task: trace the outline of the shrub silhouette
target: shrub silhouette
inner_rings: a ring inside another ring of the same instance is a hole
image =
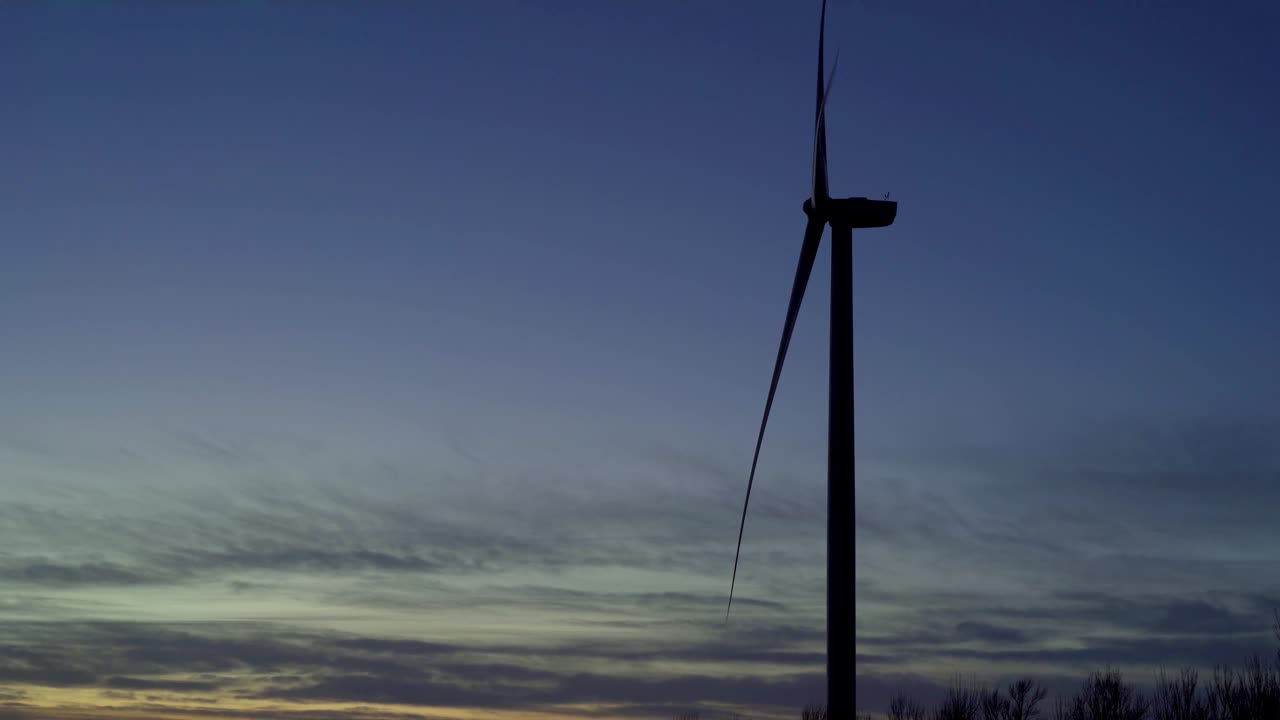
[[[891,700],[887,714],[889,720],[926,720],[927,715],[924,707],[908,697],[903,693],[898,693]]]
[[[805,706],[801,712],[801,720],[837,720],[831,717],[825,704],[818,703]],[[854,716],[849,720],[875,720],[871,716],[862,714],[860,711],[855,711]]]
[[[802,711],[801,720],[829,720],[829,714],[825,705],[819,704],[813,704],[805,707]]]

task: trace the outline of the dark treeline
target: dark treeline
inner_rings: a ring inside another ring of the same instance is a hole
[[[1124,679],[1119,671],[1109,668],[1093,672],[1074,694],[1049,701],[1047,689],[1031,677],[1017,680],[1000,689],[955,681],[936,705],[928,706],[905,694],[895,695],[883,711],[888,720],[1280,720],[1280,650],[1271,662],[1255,656],[1238,668],[1219,666],[1204,678],[1195,670],[1187,667],[1175,673],[1157,672],[1152,690],[1146,694]],[[822,705],[811,705],[802,710],[800,720],[833,720]],[[1280,612],[1276,613],[1273,633],[1280,642]],[[853,720],[872,720],[872,716],[860,713]],[[696,720],[697,714],[681,716],[680,720]],[[730,720],[745,720],[736,714]]]
[[[1118,671],[1109,668],[1092,673],[1074,694],[1047,702],[1047,690],[1031,678],[1019,680],[1002,689],[954,683],[937,706],[927,707],[904,694],[896,695],[885,710],[889,720],[1280,720],[1280,651],[1270,663],[1256,656],[1239,668],[1220,666],[1203,680],[1195,669],[1185,668],[1175,674],[1159,671],[1149,695],[1126,682]],[[1280,612],[1272,630],[1280,641]]]
[[[1074,695],[1046,702],[1046,689],[1031,679],[1019,680],[1002,689],[954,684],[936,706],[929,709],[904,694],[892,698],[886,714],[889,720],[1280,720],[1280,662],[1268,663],[1254,657],[1239,669],[1219,667],[1203,682],[1195,669],[1184,669],[1175,674],[1158,673],[1152,693],[1144,694],[1112,668],[1094,672]]]

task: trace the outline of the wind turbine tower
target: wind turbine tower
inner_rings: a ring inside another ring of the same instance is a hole
[[[828,190],[826,152],[825,106],[831,84],[824,82],[824,44],[826,0],[822,2],[819,33],[813,164],[811,194],[803,205],[807,220],[800,256],[749,475],[733,569],[729,601],[731,605],[749,500],[765,431],[793,330],[825,228],[831,225],[831,267],[827,522],[827,659],[828,711],[830,720],[853,720],[855,709],[855,611],[854,402],[852,312],[852,235],[854,229],[886,227],[895,221],[897,202],[862,198],[831,198]]]

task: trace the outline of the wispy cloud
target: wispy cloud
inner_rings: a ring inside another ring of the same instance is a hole
[[[722,458],[660,448],[650,462],[630,457],[625,468],[589,467],[568,483],[505,484],[493,477],[476,487],[394,457],[333,471],[324,454],[282,458],[207,433],[174,442],[166,455],[135,450],[113,496],[57,494],[55,485],[0,508],[6,550],[0,556],[0,621],[8,654],[0,678],[11,686],[35,686],[172,698],[227,697],[249,702],[403,704],[431,707],[572,709],[592,703],[624,716],[674,704],[792,706],[821,698],[824,653],[821,496],[766,491],[748,526],[745,593],[728,625],[723,624],[724,589],[742,488]],[[859,659],[869,699],[904,684],[928,696],[957,671],[1001,676],[1020,668],[1056,683],[1094,665],[1212,664],[1266,649],[1271,609],[1280,599],[1259,546],[1277,533],[1260,512],[1229,517],[1240,497],[1269,497],[1274,468],[1268,449],[1247,430],[1233,453],[1233,431],[1208,429],[1212,442],[1195,444],[1195,431],[1163,432],[1136,423],[1126,446],[1123,428],[1089,429],[979,451],[864,452],[858,480]],[[223,485],[189,483],[154,493],[156,466],[218,476]],[[24,468],[47,467],[57,453],[21,455]],[[296,464],[290,476],[272,479],[279,467]],[[590,494],[578,489],[587,478],[599,483]],[[472,458],[470,471],[497,472]]]
[[[0,680],[10,684],[141,692],[162,690],[176,697],[204,693],[247,699],[530,709],[587,703],[625,706],[654,700],[683,703],[722,702],[771,706],[808,701],[821,692],[822,673],[803,669],[809,662],[794,663],[795,669],[769,679],[664,671],[653,661],[665,659],[661,649],[643,658],[649,669],[620,675],[568,670],[603,660],[643,660],[629,648],[604,645],[535,648],[434,643],[331,633],[303,633],[285,624],[201,624],[178,627],[136,623],[20,624],[0,624],[6,646],[12,648],[0,666]],[[784,669],[790,660],[785,655],[749,657],[745,661],[760,661]],[[554,660],[543,667],[530,666],[530,657]],[[685,652],[685,659],[709,659],[697,652]]]

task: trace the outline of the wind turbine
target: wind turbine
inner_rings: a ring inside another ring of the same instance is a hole
[[[798,314],[826,225],[832,227],[828,455],[827,590],[827,653],[828,715],[833,720],[853,720],[855,709],[855,593],[853,357],[852,348],[852,229],[889,226],[896,218],[897,202],[860,198],[831,199],[828,190],[826,154],[825,104],[831,85],[824,83],[824,44],[826,0],[822,2],[819,33],[813,164],[811,194],[803,206],[807,221],[793,287],[753,457],[742,514],[726,618],[731,606],[747,510],[764,434]]]

